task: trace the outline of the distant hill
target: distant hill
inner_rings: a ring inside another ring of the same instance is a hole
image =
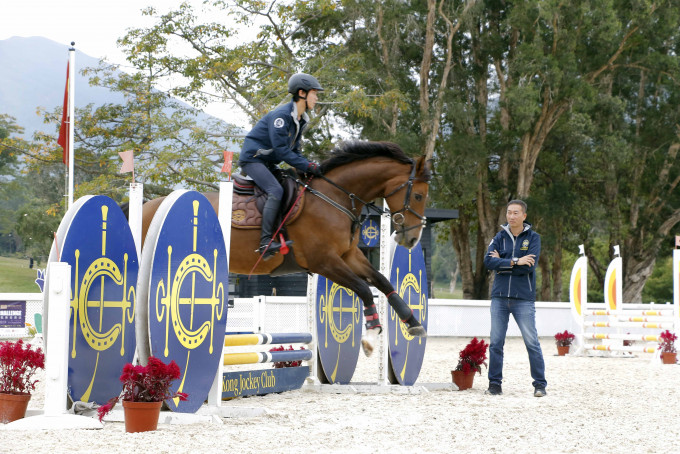
[[[24,139],[30,139],[34,131],[42,131],[57,134],[56,125],[46,125],[36,113],[38,106],[50,110],[62,106],[66,79],[66,68],[69,56],[68,50],[69,46],[41,37],[13,37],[0,41],[0,113],[8,114],[16,118],[17,124],[25,128]],[[125,100],[122,95],[101,87],[90,86],[87,78],[77,73],[75,83],[75,107],[83,107],[91,103],[98,106],[108,103],[121,103]],[[99,63],[99,59],[84,54],[76,49],[76,68],[77,72],[86,67],[96,67]],[[198,119],[204,121],[215,117],[200,113]]]

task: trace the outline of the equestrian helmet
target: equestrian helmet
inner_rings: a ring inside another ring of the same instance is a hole
[[[313,90],[323,91],[323,88],[314,76],[308,74],[302,73],[297,73],[290,77],[288,84],[288,92],[294,95],[296,95],[300,89],[304,90],[306,92]]]

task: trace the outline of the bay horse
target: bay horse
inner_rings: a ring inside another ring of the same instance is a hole
[[[382,211],[370,202],[381,197],[387,201],[398,244],[411,249],[418,243],[426,220],[424,214],[431,175],[430,165],[424,156],[414,160],[410,158],[395,143],[356,141],[342,144],[333,150],[330,157],[321,163],[322,176],[299,182],[307,191],[301,213],[285,226],[289,238],[293,243],[294,259],[302,270],[321,275],[332,281],[353,291],[363,302],[367,333],[362,340],[362,346],[367,357],[373,352],[377,336],[382,329],[369,284],[387,296],[388,301],[403,322],[407,324],[409,334],[419,337],[426,337],[426,332],[408,305],[394,289],[389,280],[375,269],[358,247],[361,209],[367,204],[373,209]],[[272,273],[285,259],[278,253],[267,261],[259,260],[260,231],[256,229],[240,229],[232,226],[229,268],[231,273],[264,275]],[[150,223],[163,198],[158,198],[143,204],[142,239],[146,234]],[[219,193],[204,193],[217,213]]]

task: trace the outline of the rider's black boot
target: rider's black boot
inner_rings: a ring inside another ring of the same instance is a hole
[[[278,252],[282,245],[277,241],[272,241],[272,237],[274,230],[274,226],[279,209],[281,201],[275,197],[269,196],[262,210],[262,226],[259,252],[261,253],[265,251],[262,259],[266,261]],[[293,241],[286,241],[286,245],[291,245]]]

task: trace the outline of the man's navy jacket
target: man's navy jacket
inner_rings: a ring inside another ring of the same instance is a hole
[[[491,295],[493,297],[505,297],[531,301],[535,301],[536,290],[535,277],[535,271],[539,258],[541,246],[540,235],[531,230],[531,224],[524,222],[524,230],[515,238],[510,231],[509,225],[505,223],[489,245],[484,260],[484,264],[486,268],[495,272],[494,280]],[[513,257],[518,258],[531,254],[535,255],[534,265],[517,265],[511,266]],[[495,249],[501,258],[496,258],[489,255]]]

